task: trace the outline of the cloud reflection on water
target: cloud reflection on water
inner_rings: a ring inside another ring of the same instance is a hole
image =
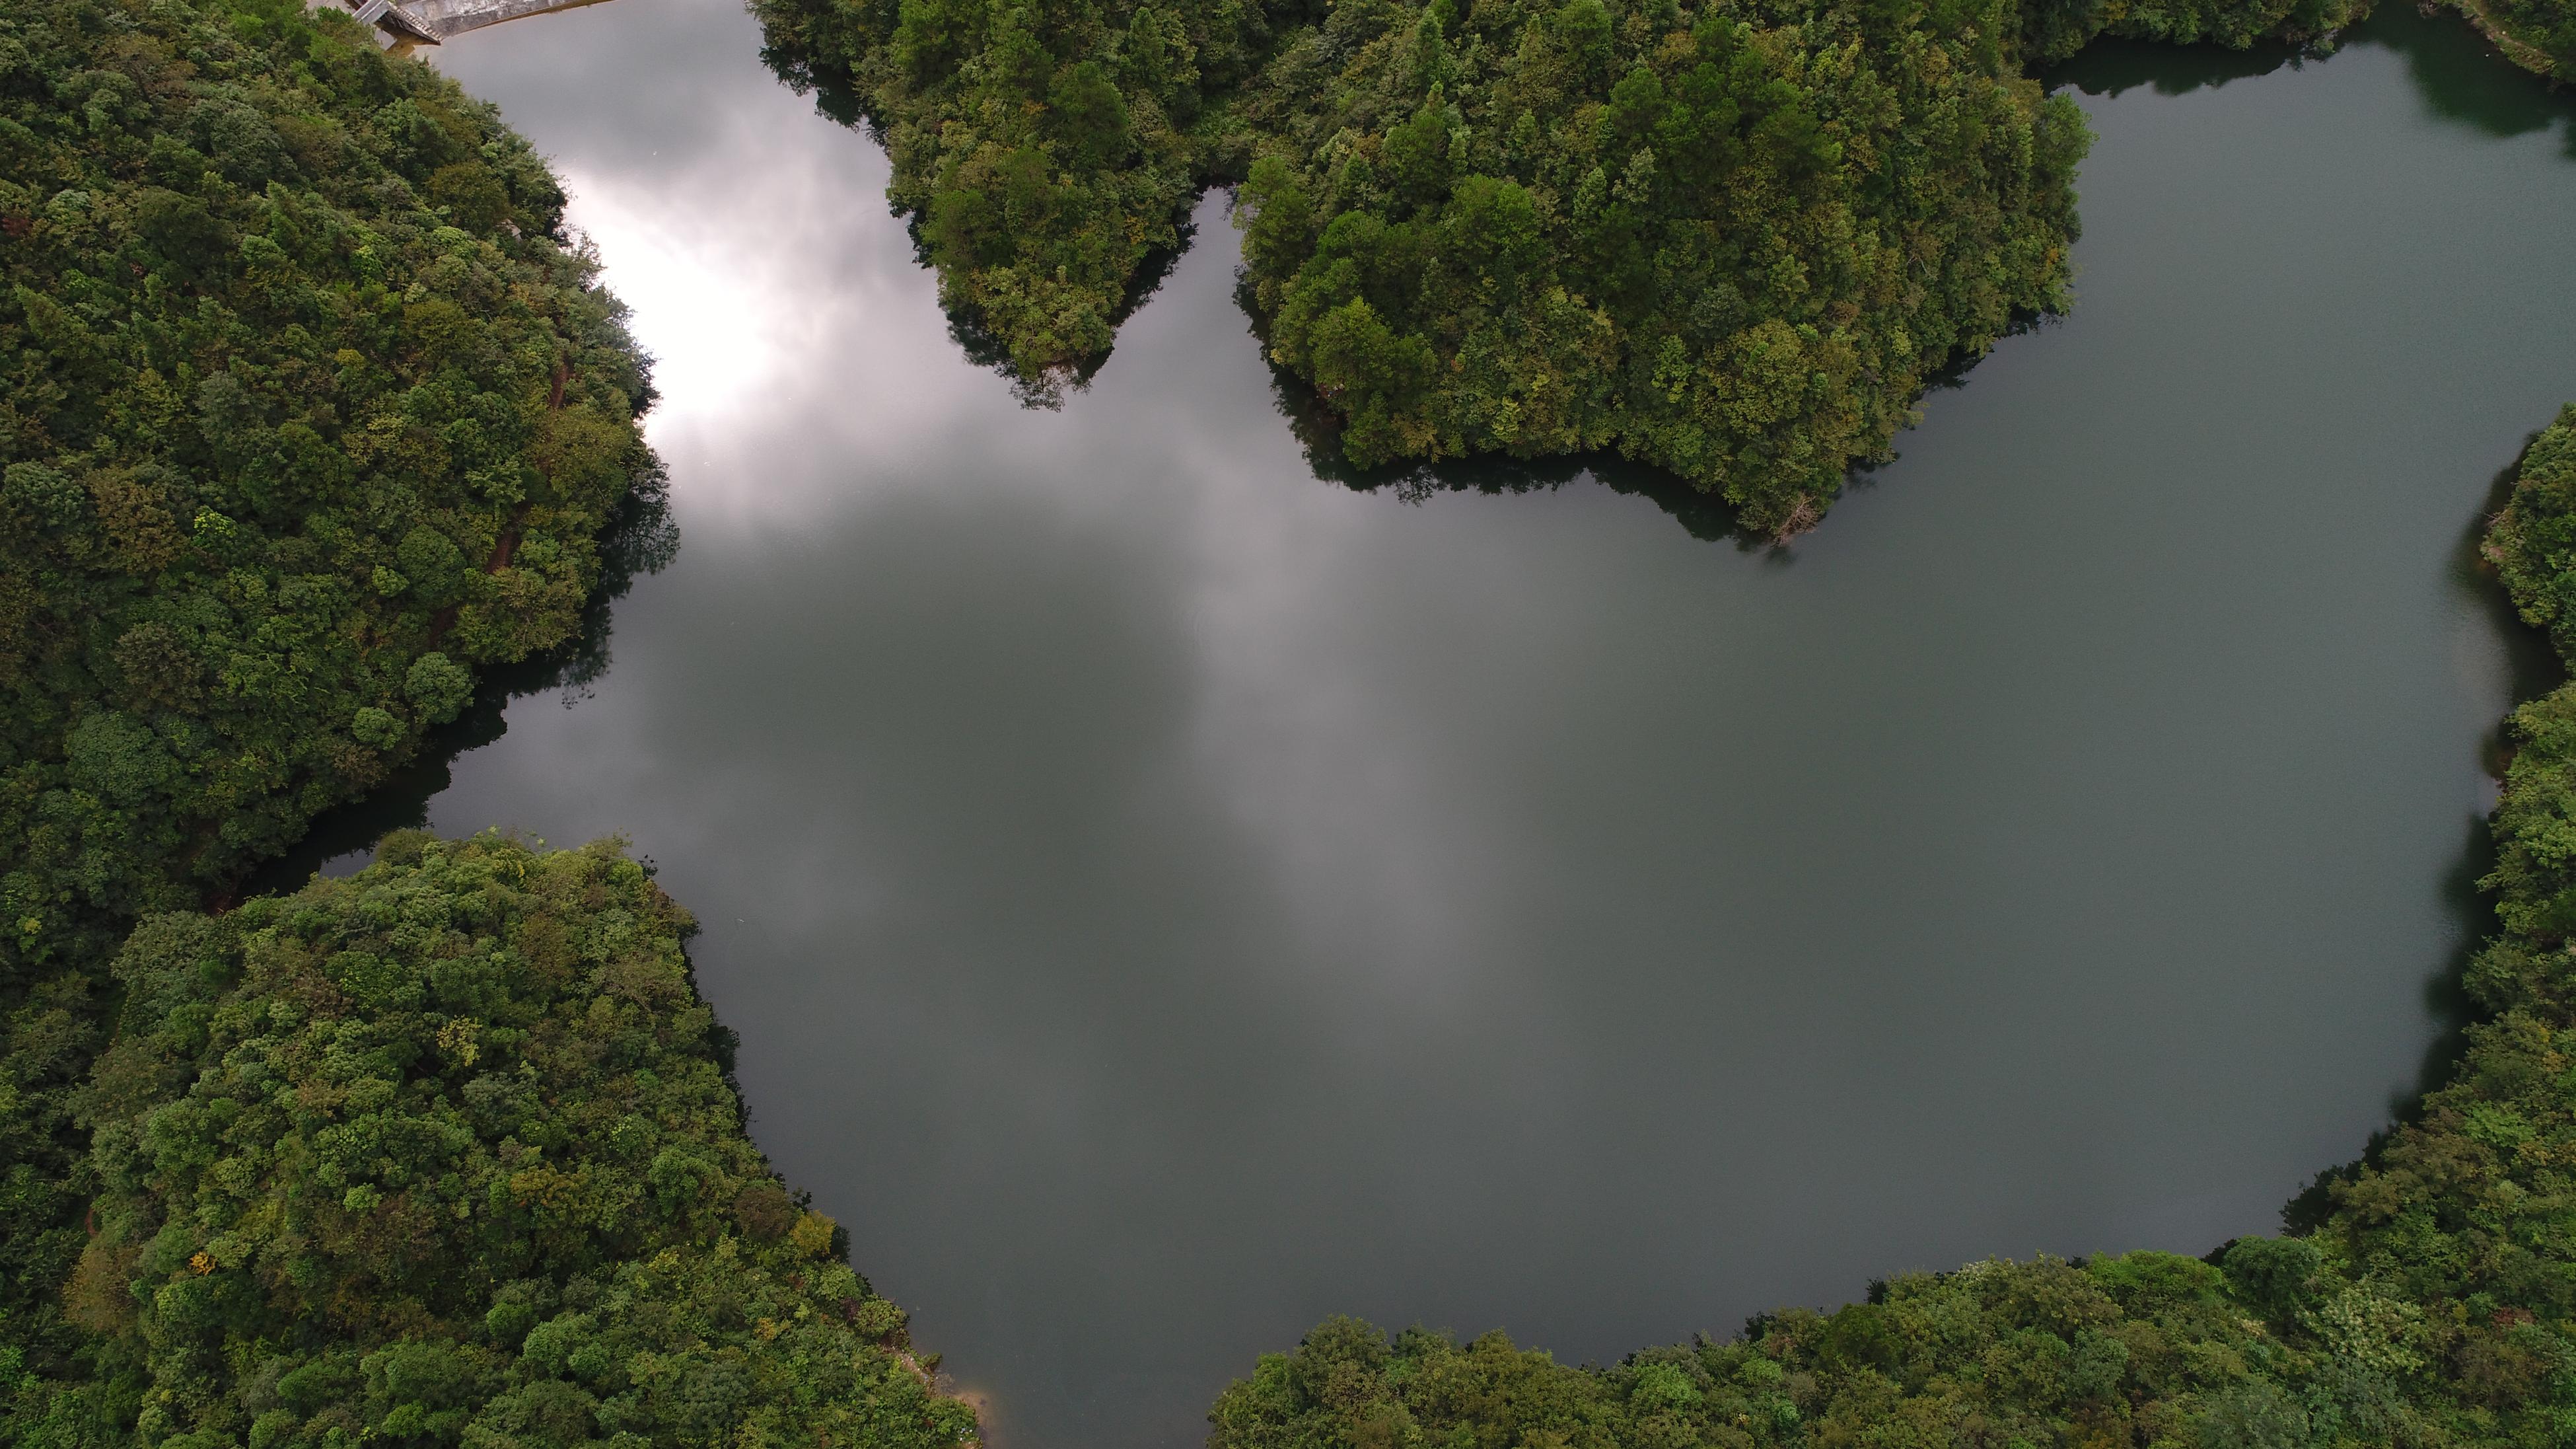
[[[710,926],[695,955],[742,1052],[759,1140],[855,1232],[858,1258],[1024,1445],[1185,1443],[1219,1382],[1329,1310],[1516,1332],[1576,1359],[1733,1324],[1755,1306],[1850,1296],[1874,1273],[2001,1252],[2209,1244],[2260,1227],[2301,1177],[2355,1149],[2431,1034],[2420,989],[2465,929],[2445,891],[2506,677],[2492,611],[2453,576],[2452,545],[2516,440],[2560,402],[2576,177],[2544,135],[2501,141],[2424,115],[2403,55],[2372,47],[2272,75],[2095,97],[2079,312],[1999,349],[1901,441],[1907,456],[1786,556],[1707,543],[1642,499],[1581,482],[1515,494],[1354,492],[1312,476],[1229,290],[1231,232],[1210,203],[1197,242],[1088,388],[1039,413],[962,355],[883,193],[883,155],[759,71],[753,27],[723,0],[626,0],[465,37],[437,57],[559,160],[667,389],[652,434],[672,463],[684,553],[619,607],[616,665],[577,709],[528,700],[429,807],[442,830],[512,823],[563,841],[623,828]]]

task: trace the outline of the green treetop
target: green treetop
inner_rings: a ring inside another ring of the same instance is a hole
[[[482,1449],[585,1443],[841,1445],[846,1449],[934,1449],[977,1437],[972,1410],[935,1392],[896,1309],[845,1264],[846,1234],[783,1187],[745,1135],[724,1033],[694,990],[682,946],[694,924],[613,841],[551,853],[492,835],[455,843],[406,832],[388,838],[370,869],[213,916],[185,913],[147,919],[115,961],[122,1020],[84,1101],[100,1192],[66,1302],[97,1340],[95,1381],[36,1429],[69,1437],[81,1414],[133,1409],[142,1443],[175,1446],[470,1445]]]

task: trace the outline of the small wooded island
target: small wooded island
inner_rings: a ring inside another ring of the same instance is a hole
[[[397,832],[358,876],[241,900],[245,881],[329,807],[366,796],[503,666],[567,648],[634,561],[661,479],[636,423],[653,398],[644,363],[564,227],[558,183],[492,111],[341,17],[282,0],[23,0],[0,18],[0,922],[0,1438],[25,1445],[956,1445],[980,1431],[847,1258],[847,1237],[775,1176],[745,1133],[730,1047],[688,972],[689,917],[615,841],[572,850]],[[1247,307],[1354,463],[1618,449],[1726,497],[1761,536],[1813,526],[1854,466],[1884,455],[1930,377],[2064,301],[2083,119],[2030,74],[2102,33],[2230,44],[2331,35],[2359,6],[2312,3],[1459,3],[1015,5],[982,0],[756,0],[780,64],[872,118],[961,330],[1040,392],[1097,363],[1201,187],[1237,184]],[[2212,1252],[1990,1263],[1870,1284],[1866,1303],[1764,1315],[1741,1335],[1574,1369],[1494,1335],[1466,1344],[1334,1319],[1227,1390],[1210,1412],[1213,1446],[2557,1445],[2576,1409],[2576,685],[2524,706],[2494,828],[2498,930],[2466,976],[2482,1014],[2449,1086],[2288,1207],[2284,1232]],[[2484,551],[2524,616],[2576,662],[2576,408],[2534,441]],[[2576,11],[2559,0],[2463,3],[2515,60],[2576,80]]]

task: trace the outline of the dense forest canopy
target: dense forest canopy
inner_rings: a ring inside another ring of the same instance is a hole
[[[1611,1368],[1571,1368],[1492,1335],[1463,1346],[1416,1330],[1393,1339],[1349,1319],[1324,1323],[1292,1354],[1266,1357],[1213,1408],[1211,1449],[1550,1444],[1570,1449],[1782,1445],[2132,1444],[2200,1449],[2564,1444],[2576,1413],[2576,891],[2576,683],[2518,709],[2509,728],[2517,746],[2494,820],[2498,932],[2468,968],[2465,985],[2484,1014],[2451,1081],[2349,1169],[2329,1174],[2284,1213],[2293,1236],[2236,1241],[2210,1263],[2145,1252],[2081,1262],[1979,1263],[1950,1274],[1900,1276],[1830,1316],[1799,1310],[1756,1318],[1743,1338],[1644,1351]],[[2530,446],[2485,549],[2523,614],[2576,666],[2576,405]]]
[[[1097,7],[1010,0],[754,0],[791,75],[847,86],[887,136],[896,205],[912,212],[949,304],[999,341],[1023,376],[1086,365],[1108,347],[1113,323],[1199,186],[1236,179],[1250,303],[1273,359],[1312,387],[1341,423],[1340,448],[1360,466],[1494,451],[1526,456],[1617,449],[1725,496],[1758,532],[1792,532],[1820,518],[1854,464],[1885,457],[1931,374],[2067,300],[2075,167],[2089,141],[2078,110],[2024,74],[2101,32],[2244,45],[2263,35],[2321,35],[2355,18],[2353,1],[1875,0],[1865,5],[1804,0],[1344,0],[1328,5],[1207,0]]]
[[[2019,315],[2060,305],[2074,228],[2072,178],[2087,137],[2074,105],[2004,73],[1997,13],[1956,16],[1950,27],[1866,22],[1847,11],[1778,16],[1711,6],[1691,22],[1577,0],[1558,9],[1482,3],[1460,19],[1348,3],[1284,48],[1248,109],[1269,124],[1241,192],[1252,299],[1276,360],[1309,379],[1347,420],[1342,446],[1356,464],[1480,451],[1565,452],[1615,447],[1724,492],[1763,531],[1812,523],[1854,461],[1883,454],[1928,372],[1956,352],[1980,352]]]
[[[420,65],[387,61],[355,24],[314,25],[292,1],[33,0],[0,15],[0,565],[0,970],[101,954],[140,911],[193,904],[299,836],[313,813],[363,792],[472,695],[475,665],[524,657],[569,639],[600,570],[598,534],[650,462],[633,421],[650,396],[643,368],[588,260],[561,238],[562,194],[538,158],[485,107]]]
[[[83,1338],[61,1319],[58,1286],[81,1244],[88,1183],[72,1099],[103,1033],[100,971],[139,915],[220,901],[255,863],[294,842],[317,812],[362,795],[470,701],[481,668],[563,646],[602,585],[604,532],[660,486],[635,420],[651,398],[644,366],[587,256],[562,233],[562,193],[542,163],[491,111],[421,65],[386,58],[363,26],[282,0],[24,0],[0,9],[0,1175],[0,1389],[69,1372]]]
[[[613,841],[551,853],[492,835],[452,844],[413,832],[388,837],[371,869],[213,916],[184,912],[148,918],[114,963],[122,1016],[81,1110],[96,1132],[94,1228],[64,1295],[76,1320],[101,1338],[98,1397],[137,1397],[142,1442],[196,1445],[472,1444],[484,1449],[591,1442],[942,1446],[974,1438],[972,1410],[933,1393],[898,1311],[845,1265],[846,1235],[783,1188],[744,1134],[741,1105],[726,1075],[730,1042],[694,991],[682,947],[694,924]],[[69,1430],[75,1400],[64,1401],[51,1428]]]
[[[2417,1417],[2391,1386],[2390,1367],[2413,1355],[2402,1334],[2414,1322],[2364,1291],[2320,1288],[2314,1251],[2302,1242],[2241,1241],[2224,1266],[2149,1251],[2086,1261],[1983,1262],[1951,1274],[1901,1276],[1829,1316],[1799,1309],[1759,1318],[1742,1338],[1643,1351],[1608,1369],[1569,1368],[1493,1333],[1464,1345],[1419,1329],[1388,1338],[1347,1318],[1320,1325],[1293,1354],[1265,1357],[1254,1376],[1231,1387],[1211,1411],[1211,1449],[1316,1449],[1363,1442],[1397,1446],[1546,1443],[1572,1449],[1742,1449],[1758,1445],[2139,1445],[2279,1449],[2321,1442],[2384,1445],[2420,1438]],[[2306,1402],[2281,1388],[2285,1378],[2324,1389]],[[2331,1338],[2304,1332],[2310,1318],[2332,1324]]]

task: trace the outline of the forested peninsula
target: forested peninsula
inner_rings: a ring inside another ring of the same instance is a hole
[[[793,78],[845,90],[886,137],[895,205],[911,212],[948,304],[1026,379],[1090,366],[1200,187],[1236,181],[1249,303],[1272,359],[1310,387],[1359,466],[1491,452],[1530,456],[1616,449],[1725,497],[1754,534],[1790,534],[1820,519],[1854,465],[1884,458],[1935,371],[1981,354],[2022,319],[2063,308],[2076,223],[2072,179],[2089,137],[2071,99],[2046,96],[2028,72],[2105,32],[2184,42],[2319,37],[2359,16],[2354,0],[2031,0],[2020,8],[1994,0],[1725,0],[1686,8],[1672,0],[1349,0],[1333,4],[1192,0],[1104,6],[964,0],[755,0],[778,64]]]
[[[95,1132],[92,1231],[63,1295],[114,1392],[140,1395],[139,1440],[150,1444],[303,1446],[360,1444],[831,1444],[929,1449],[974,1438],[972,1409],[932,1393],[930,1368],[911,1356],[902,1314],[847,1267],[847,1235],[784,1188],[744,1135],[741,1104],[726,1075],[730,1042],[694,991],[682,947],[694,924],[613,841],[552,853],[492,835],[450,844],[413,832],[388,836],[370,869],[222,913],[149,917],[113,963],[122,1016],[81,1108]]]
[[[932,1394],[896,1311],[847,1269],[843,1237],[779,1185],[745,1135],[723,1036],[697,998],[680,948],[689,920],[612,847],[547,854],[504,841],[393,840],[362,878],[228,907],[250,869],[291,845],[320,811],[365,795],[467,705],[488,669],[574,648],[588,608],[667,539],[648,527],[662,481],[636,425],[652,396],[644,361],[562,222],[562,190],[496,114],[417,62],[387,58],[361,24],[284,0],[27,0],[0,10],[0,868],[0,1436],[31,1445],[551,1444],[622,1435],[675,1444],[751,1430],[799,1443],[946,1445],[974,1435],[971,1411]]]

